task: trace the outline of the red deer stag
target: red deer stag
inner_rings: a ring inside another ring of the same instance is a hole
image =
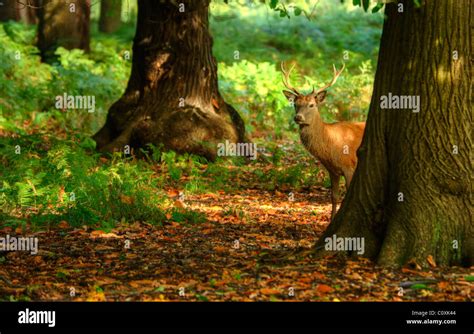
[[[281,66],[283,74],[283,83],[288,90],[283,90],[284,94],[290,102],[294,105],[296,113],[294,120],[299,125],[301,141],[305,147],[314,157],[318,159],[328,171],[330,175],[332,208],[331,220],[334,218],[337,207],[337,202],[339,198],[339,185],[340,177],[344,176],[346,183],[346,188],[348,189],[357,164],[357,157],[356,152],[361,143],[365,127],[365,122],[348,122],[344,121],[333,123],[327,123],[323,122],[319,110],[319,106],[324,100],[327,93],[326,89],[333,85],[344,69],[345,64],[338,72],[333,64],[334,75],[330,83],[319,89],[308,94],[302,94],[298,90],[291,86],[289,76],[294,66],[287,72],[282,61]]]

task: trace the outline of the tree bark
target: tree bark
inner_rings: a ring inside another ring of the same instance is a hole
[[[59,46],[69,49],[81,49],[87,52],[90,50],[90,34],[89,30],[90,20],[90,0],[63,1],[47,0],[40,0],[38,12],[39,19],[38,34],[38,47],[41,53],[41,57],[43,61],[51,61],[55,59],[54,53]]]
[[[209,32],[208,14],[209,8],[209,0],[180,1],[176,4],[139,0],[137,30],[133,45],[132,71],[125,94],[110,108],[105,125],[94,137],[99,151],[123,151],[125,146],[142,147],[150,143],[182,153],[186,152],[204,156],[211,160],[216,157],[216,144],[226,139],[232,142],[240,142],[244,140],[244,128],[243,121],[235,110],[223,100],[218,90],[216,61],[212,54],[212,39]]]
[[[335,235],[339,237],[363,237],[365,241],[365,256],[376,260],[381,265],[398,266],[414,262],[426,268],[430,256],[439,265],[462,265],[469,266],[474,264],[474,225],[472,221],[472,113],[472,42],[469,29],[472,25],[473,9],[471,0],[449,0],[425,1],[420,8],[415,8],[411,0],[402,2],[404,12],[399,12],[400,4],[386,4],[386,13],[372,98],[364,138],[358,153],[358,165],[351,185],[338,213],[316,246],[317,252],[324,255],[325,238]],[[420,112],[398,109],[381,109],[381,97],[390,94],[420,96]]]
[[[112,33],[118,30],[120,26],[121,22],[121,12],[122,4],[121,0],[102,0],[101,3],[100,15],[99,24],[99,31],[107,33]]]

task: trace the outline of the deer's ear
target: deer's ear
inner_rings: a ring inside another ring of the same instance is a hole
[[[315,95],[315,99],[317,103],[322,103],[324,101],[327,94],[327,92],[325,91],[321,91],[323,92],[320,92]]]
[[[289,101],[293,101],[295,100],[297,96],[292,92],[285,90],[282,91],[285,96]]]

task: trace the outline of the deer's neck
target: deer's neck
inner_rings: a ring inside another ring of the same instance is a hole
[[[327,147],[326,143],[327,133],[326,125],[323,121],[319,113],[314,116],[312,123],[300,129],[300,136],[303,144],[310,153],[314,156],[320,159],[325,159],[327,154]]]

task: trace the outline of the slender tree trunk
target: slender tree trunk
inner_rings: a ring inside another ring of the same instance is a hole
[[[2,0],[4,1],[0,1],[0,21],[18,20],[18,17],[16,7],[16,0]]]
[[[10,20],[19,21],[23,22],[27,24],[33,24],[37,23],[36,6],[37,8],[37,0],[22,0],[24,1],[16,0],[2,0],[0,3],[0,21],[6,21]]]
[[[243,121],[235,110],[223,100],[218,90],[216,61],[212,54],[212,39],[209,32],[208,16],[209,0],[184,0],[177,3],[139,0],[137,30],[133,45],[132,71],[125,94],[110,108],[106,123],[102,129],[94,136],[99,150],[104,151],[124,150],[125,146],[142,147],[149,143],[157,145],[163,144],[165,149],[171,149],[181,153],[186,152],[197,154],[212,159],[216,156],[216,144],[226,139],[232,142],[244,141],[244,128]]]
[[[55,59],[54,52],[60,46],[69,49],[79,48],[88,52],[90,47],[90,35],[89,31],[90,19],[90,0],[61,1],[55,0],[40,0],[38,14],[39,18],[38,35],[38,48],[40,49],[41,55],[43,61],[50,61]]]
[[[365,256],[377,260],[380,265],[397,266],[413,262],[426,267],[432,259],[439,265],[474,265],[474,226],[472,218],[473,199],[472,194],[472,55],[472,42],[470,30],[473,23],[473,9],[471,0],[448,0],[424,1],[421,8],[414,8],[411,1],[387,5],[373,95],[364,138],[358,153],[358,165],[352,183],[336,217],[316,246],[319,252],[324,254],[325,238],[334,235],[338,237],[365,237]],[[420,108],[418,113],[407,109],[381,109],[381,97],[390,94],[420,96]],[[402,5],[404,12],[398,12]]]
[[[121,0],[102,0],[101,3],[100,15],[99,24],[99,29],[101,32],[110,33],[117,31],[120,26],[121,22],[121,12],[122,4]]]

